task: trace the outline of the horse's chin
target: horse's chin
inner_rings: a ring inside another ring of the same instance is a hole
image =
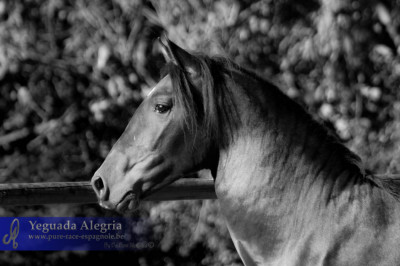
[[[128,191],[119,202],[114,209],[118,212],[122,214],[125,213],[127,213],[135,211],[139,206],[140,201],[139,200],[139,196],[138,194],[133,192],[134,191]]]

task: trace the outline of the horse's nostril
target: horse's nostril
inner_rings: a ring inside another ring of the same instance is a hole
[[[94,186],[97,191],[101,191],[104,187],[104,185],[103,181],[101,177],[98,177],[94,182]]]
[[[95,191],[97,195],[100,200],[105,200],[105,199],[107,196],[107,188],[105,183],[102,178],[103,177],[97,176],[92,182],[92,186]]]

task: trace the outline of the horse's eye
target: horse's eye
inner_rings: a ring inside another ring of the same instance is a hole
[[[171,106],[163,104],[156,104],[154,108],[154,111],[161,114],[164,113],[165,113],[171,109]]]

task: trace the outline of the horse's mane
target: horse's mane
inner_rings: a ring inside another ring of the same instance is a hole
[[[225,147],[232,141],[232,134],[239,123],[237,110],[233,100],[232,92],[227,86],[225,74],[231,61],[221,58],[213,58],[203,55],[197,55],[196,57],[200,71],[199,76],[200,84],[194,85],[189,73],[181,67],[173,63],[167,63],[162,70],[162,75],[170,74],[174,91],[174,98],[175,104],[181,107],[184,115],[184,128],[191,134],[195,134],[198,127],[202,128],[202,131],[208,134],[204,137],[209,140],[213,140],[214,144],[220,147]]]
[[[277,87],[255,73],[239,66],[227,58],[221,57],[212,57],[197,53],[196,58],[198,62],[200,71],[200,89],[192,83],[189,73],[181,67],[173,63],[167,63],[162,72],[163,76],[169,74],[171,78],[174,91],[174,98],[175,104],[181,106],[184,114],[184,128],[191,134],[195,134],[200,122],[201,129],[208,134],[206,138],[213,141],[215,145],[224,148],[228,146],[232,139],[234,130],[241,124],[238,118],[238,112],[233,101],[232,88],[228,88],[226,80],[226,76],[231,76],[233,71],[238,72],[258,82],[267,89],[274,89],[281,93]],[[378,187],[392,195],[395,199],[400,201],[400,178],[373,175],[369,170],[364,169],[360,157],[349,149],[325,126],[318,122],[297,103],[286,96],[284,97],[288,102],[302,117],[303,122],[307,123],[320,138],[326,141],[331,149],[333,149],[344,158],[350,168],[360,173],[361,181],[370,183],[372,185]]]

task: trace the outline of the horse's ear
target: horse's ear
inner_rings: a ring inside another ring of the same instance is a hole
[[[164,33],[159,39],[161,46],[161,50],[167,62],[171,62],[183,68],[190,74],[192,78],[198,77],[199,71],[200,73],[200,68],[198,60],[191,54],[168,39]]]

